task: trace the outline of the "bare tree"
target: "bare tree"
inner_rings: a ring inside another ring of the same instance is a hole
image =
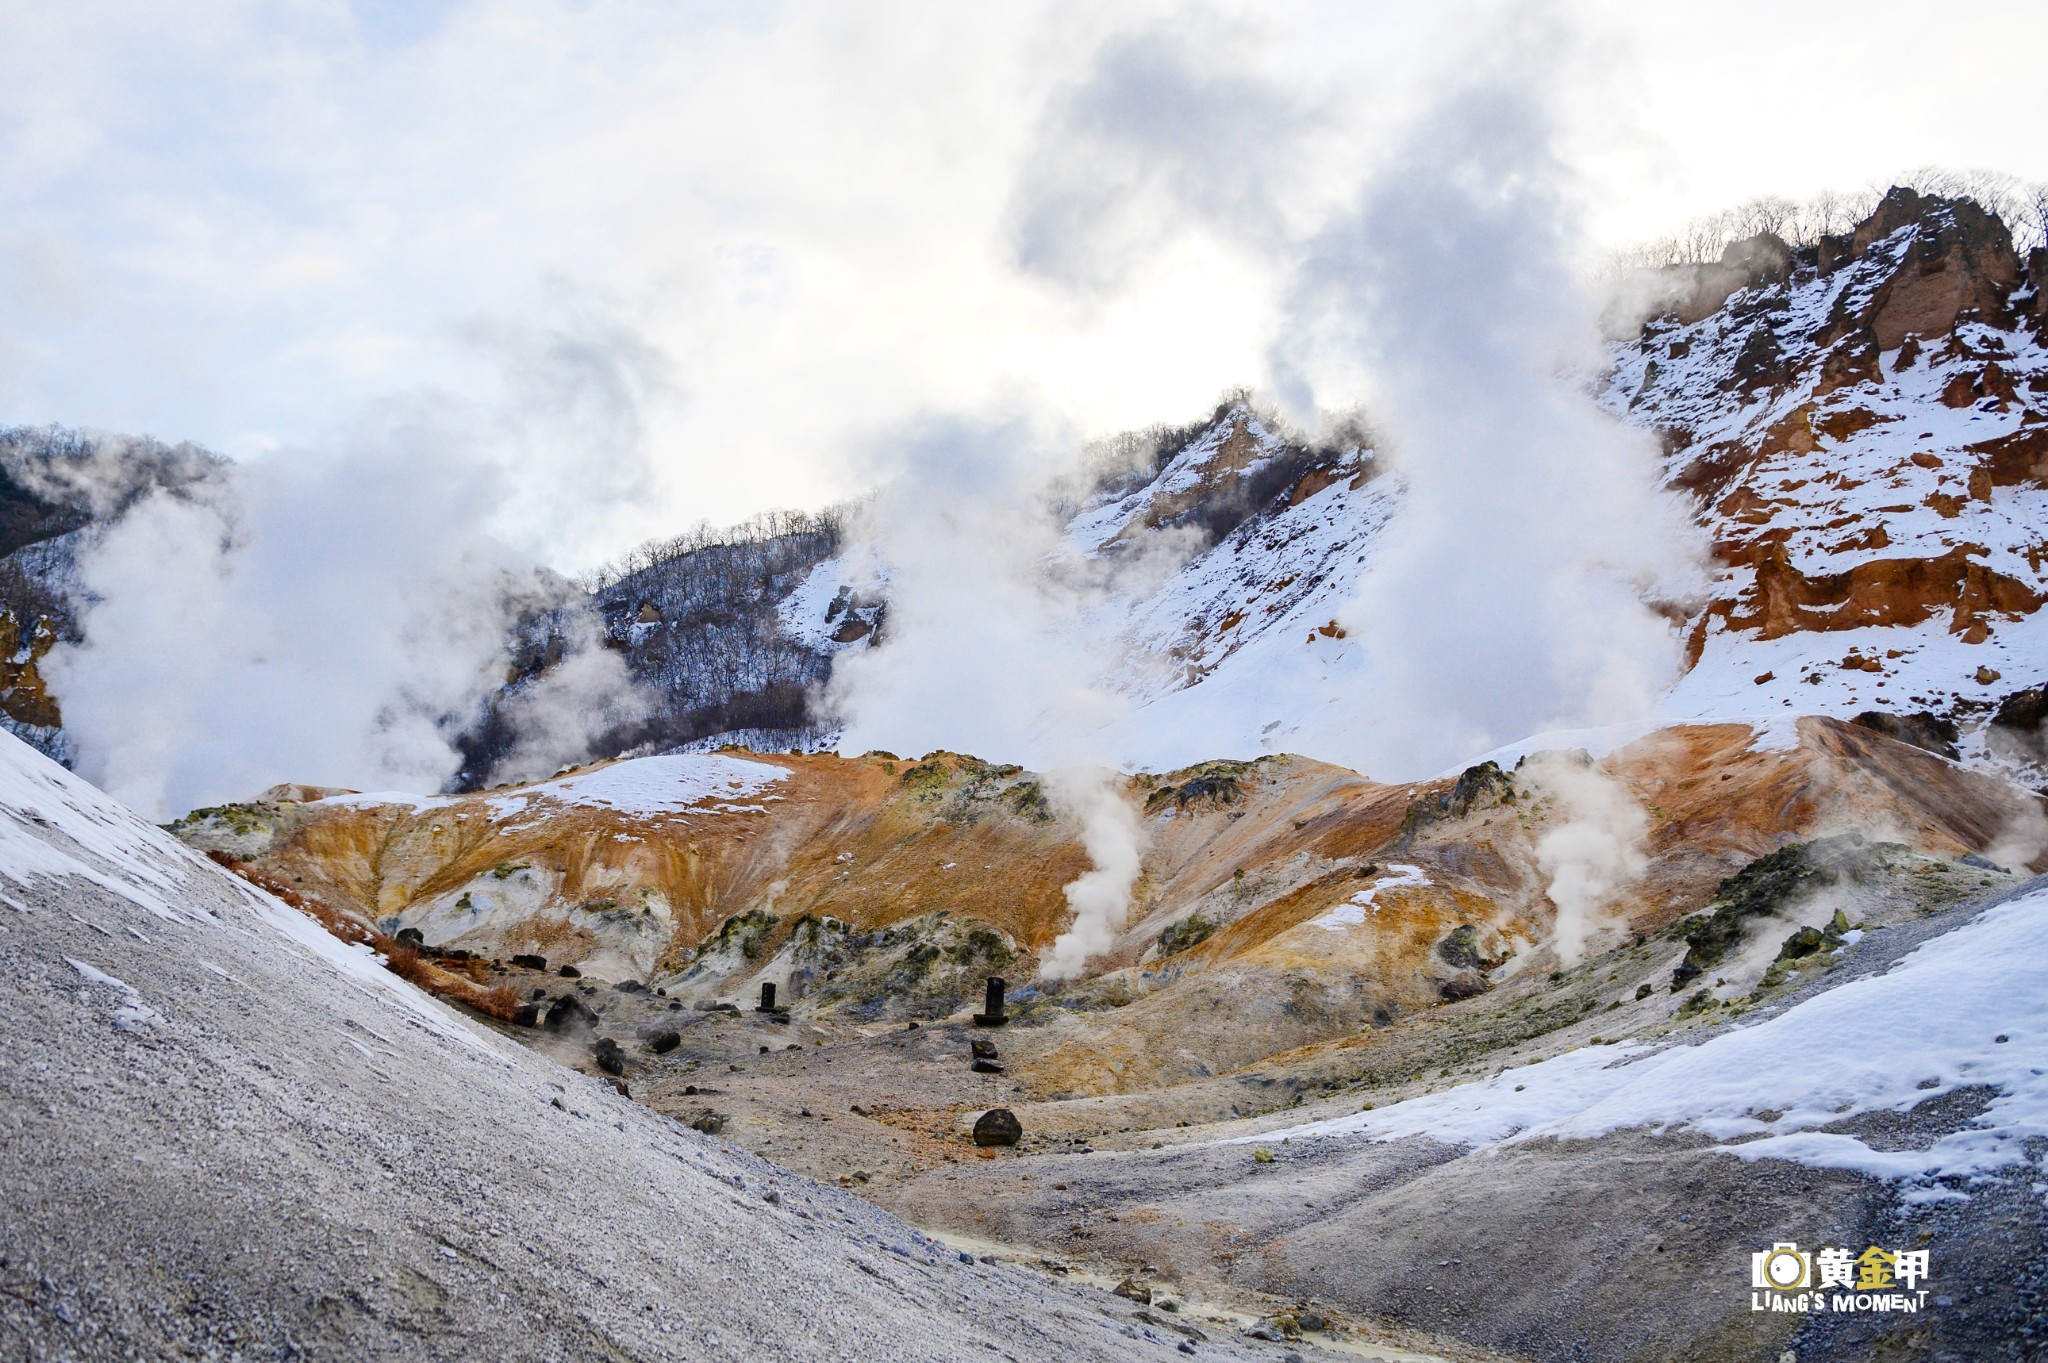
[[[1693,218],[1674,232],[1616,252],[1610,269],[1615,273],[1718,260],[1729,243],[1767,231],[1778,236],[1795,248],[1813,247],[1823,236],[1847,234],[1872,212],[1894,182],[1928,195],[1969,199],[2000,218],[2013,233],[2016,246],[2023,251],[2048,245],[2048,182],[2025,180],[2001,171],[1926,166],[1886,183],[1875,183],[1853,191],[1826,189],[1801,202],[1775,195],[1758,196],[1729,209]]]

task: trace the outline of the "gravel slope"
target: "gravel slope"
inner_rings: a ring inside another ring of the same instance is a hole
[[[1129,1304],[1108,1295],[962,1259],[878,1209],[701,1136],[467,1022],[195,856],[11,738],[0,736],[0,1207],[0,1358],[667,1359],[1179,1359],[1179,1336],[1129,1321]],[[1212,1341],[1201,1356],[1282,1358],[1273,1345]]]

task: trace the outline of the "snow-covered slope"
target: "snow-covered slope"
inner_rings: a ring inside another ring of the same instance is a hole
[[[1607,401],[1617,414],[1652,427],[1664,438],[1670,482],[1699,496],[1719,569],[1711,602],[1689,627],[1690,669],[1665,699],[1662,712],[1673,717],[1777,710],[1850,716],[1864,710],[1925,711],[1970,722],[2000,697],[2048,678],[2048,618],[2041,615],[2048,563],[2048,351],[2041,345],[2037,293],[2019,287],[2020,269],[2003,226],[1968,203],[1894,192],[1854,237],[1808,259],[1784,258],[1783,279],[1764,276],[1691,326],[1668,314],[1616,350]]]
[[[1695,1045],[1588,1047],[1405,1103],[1276,1132],[1265,1138],[1363,1133],[1382,1140],[1417,1135],[1475,1148],[1546,1138],[1589,1139],[1627,1128],[1690,1129],[1730,1143],[1722,1148],[1746,1160],[1783,1159],[1903,1181],[1907,1204],[1964,1199],[1972,1177],[2034,1164],[2029,1145],[2048,1138],[2048,1074],[2039,1063],[2048,1037],[2048,889],[2036,880],[1981,916],[1917,947],[1884,974],[1868,974],[1804,1000],[1760,1024],[1722,1031]],[[1904,1113],[1967,1086],[1991,1086],[1996,1093],[1973,1121],[1923,1145],[1877,1149],[1840,1125],[1872,1112]],[[1818,1072],[1806,1060],[1816,1053],[1832,1059]],[[1848,934],[1852,953],[1865,933]]]
[[[319,930],[309,919],[231,878],[12,738],[0,736],[0,1192],[0,1334],[19,1357],[839,1359],[1178,1358],[1176,1337],[1129,1322],[1128,1302],[971,1261],[866,1204],[734,1151],[479,1028]],[[1221,1340],[1204,1352],[1238,1356]]]

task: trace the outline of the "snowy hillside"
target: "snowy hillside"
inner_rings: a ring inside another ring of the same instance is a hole
[[[2022,279],[2004,227],[1965,201],[1927,200],[1896,190],[1848,242],[1831,242],[1809,260],[1782,256],[1777,267],[1689,326],[1672,314],[1650,322],[1639,341],[1617,347],[1607,402],[1664,437],[1670,482],[1700,496],[1720,570],[1711,604],[1689,627],[1692,667],[1663,703],[1670,717],[1778,709],[1849,716],[1866,709],[1926,711],[1970,725],[2005,695],[2048,679],[2048,619],[2040,612],[2048,582],[2048,489],[2040,480],[2048,445],[2048,353],[2040,342],[2039,293]]]

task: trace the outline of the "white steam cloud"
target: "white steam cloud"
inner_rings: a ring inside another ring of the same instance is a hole
[[[158,818],[204,804],[247,797],[281,781],[377,789],[440,790],[462,764],[452,740],[480,715],[484,700],[508,680],[510,630],[523,616],[548,607],[569,607],[570,633],[562,661],[523,688],[506,706],[514,747],[498,777],[541,775],[574,756],[609,723],[636,716],[642,701],[620,663],[575,616],[577,592],[564,580],[537,570],[507,529],[546,510],[557,523],[571,522],[596,500],[629,492],[638,448],[636,406],[661,377],[627,334],[577,323],[547,329],[498,328],[491,348],[505,364],[511,391],[502,405],[485,411],[427,397],[386,407],[330,452],[281,452],[152,494],[97,531],[80,555],[84,642],[55,653],[48,667],[83,774],[132,807]]]
[[[1554,949],[1567,967],[1584,959],[1588,948],[1613,931],[1606,911],[1623,888],[1642,875],[1648,863],[1641,844],[1650,827],[1648,815],[1621,781],[1605,773],[1581,753],[1546,751],[1529,756],[1518,773],[1537,798],[1551,800],[1553,823],[1536,842],[1537,863],[1547,878],[1546,892],[1556,908]]]
[[[1094,868],[1065,889],[1076,916],[1042,968],[1066,976],[1113,940],[1125,918],[1142,859],[1145,833],[1113,773],[1100,769],[1098,747],[1123,718],[1128,702],[1107,683],[1121,658],[1113,619],[1095,616],[1109,589],[1104,577],[1064,543],[1042,481],[1056,446],[1022,422],[991,424],[935,423],[905,438],[898,452],[902,463],[856,526],[849,562],[867,561],[886,580],[889,608],[880,646],[841,660],[826,702],[844,721],[843,751],[878,748],[915,753],[942,746],[1020,762],[1051,772],[1047,785],[1062,814],[1077,821]]]
[[[1412,129],[1354,205],[1313,241],[1295,286],[1294,324],[1274,355],[1284,394],[1300,410],[1340,410],[1361,400],[1405,484],[1404,501],[1341,620],[1367,654],[1357,706],[1375,722],[1351,725],[1345,757],[1383,779],[1426,775],[1533,732],[1636,718],[1679,669],[1679,639],[1650,601],[1689,595],[1703,583],[1704,546],[1682,503],[1661,488],[1652,440],[1601,413],[1576,377],[1595,368],[1596,312],[1574,273],[1580,246],[1568,174],[1551,148],[1551,117],[1541,92],[1523,70],[1498,64],[1479,82],[1453,95]]]
[[[1091,76],[1046,117],[1047,136],[1071,150],[1015,195],[1018,265],[1084,298],[1101,298],[1138,249],[1160,251],[1192,233],[1246,254],[1249,268],[1287,281],[1268,358],[1279,393],[1302,425],[1365,409],[1405,487],[1402,504],[1341,621],[1362,648],[1363,667],[1339,682],[1338,704],[1300,704],[1294,746],[1396,780],[1428,775],[1531,732],[1636,718],[1677,671],[1679,641],[1651,600],[1686,596],[1702,583],[1703,546],[1681,503],[1661,490],[1653,444],[1600,411],[1584,386],[1598,363],[1597,307],[1580,289],[1578,221],[1543,87],[1561,56],[1540,32],[1505,34],[1498,59],[1406,129],[1352,201],[1302,231],[1269,205],[1279,180],[1236,173],[1240,159],[1197,154],[1222,105],[1247,113],[1265,150],[1257,165],[1325,160],[1339,131],[1248,75],[1208,70],[1192,47],[1160,28],[1106,45]],[[1208,732],[1146,736],[1115,685],[1135,667],[1104,608],[1121,567],[1083,572],[1034,481],[1059,462],[1021,422],[913,440],[908,465],[878,501],[865,541],[886,576],[891,615],[879,646],[841,666],[831,700],[848,722],[846,749],[957,746],[1049,768],[1100,765],[1108,758],[1178,764]],[[1605,897],[1632,873],[1639,830],[1596,777],[1563,790],[1572,817],[1545,852],[1569,951],[1581,951]],[[1067,890],[1078,916],[1044,968],[1066,974],[1115,938],[1138,873],[1140,824],[1094,785],[1073,797],[1096,869]]]
[[[2030,792],[2015,789],[2011,811],[1991,845],[1981,854],[1993,863],[2011,869],[2031,871],[2048,850],[2048,814],[2044,814],[2041,801]]]

